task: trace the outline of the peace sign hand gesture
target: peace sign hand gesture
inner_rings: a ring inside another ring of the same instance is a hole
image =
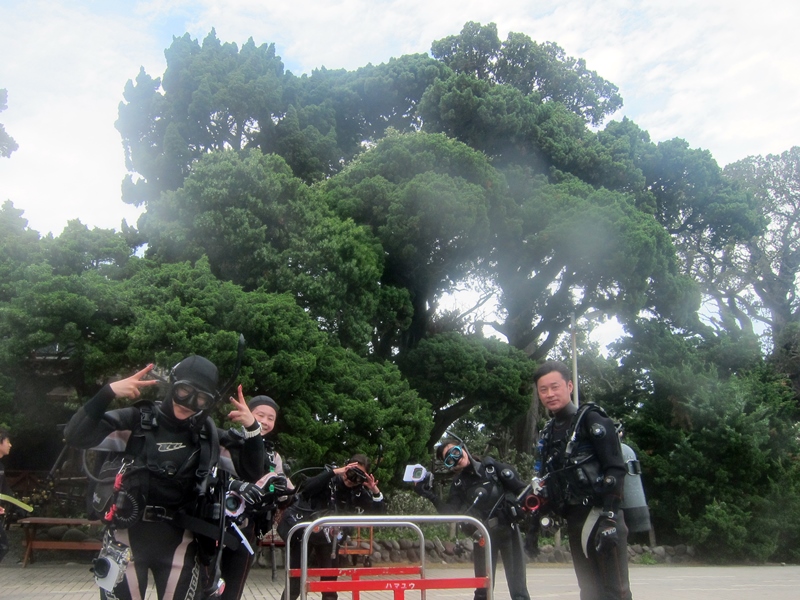
[[[228,413],[228,418],[235,422],[248,428],[252,426],[256,420],[245,401],[241,385],[237,387],[238,398],[230,397],[229,401],[234,405],[234,409]]]
[[[134,399],[138,399],[141,394],[141,388],[158,385],[158,380],[145,380],[144,377],[153,369],[154,365],[150,364],[142,370],[127,378],[117,381],[111,383],[110,386],[116,397],[120,397]]]

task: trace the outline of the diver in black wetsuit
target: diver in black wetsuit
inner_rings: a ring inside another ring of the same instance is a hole
[[[142,599],[146,594],[148,571],[152,571],[159,600],[202,598],[206,585],[216,583],[217,577],[207,571],[210,561],[202,562],[199,546],[215,548],[219,521],[209,522],[202,503],[207,499],[209,478],[229,454],[220,448],[239,447],[237,464],[228,466],[247,479],[256,480],[263,475],[263,445],[259,436],[260,428],[244,401],[240,387],[229,418],[246,428],[244,432],[218,430],[207,414],[219,400],[217,367],[201,356],[190,356],[176,365],[171,371],[165,396],[161,402],[141,401],[132,406],[105,412],[113,398],[138,399],[143,388],[159,383],[145,378],[152,365],[127,378],[106,385],[73,416],[65,430],[66,441],[74,447],[88,449],[104,442],[122,452],[125,460],[119,474],[120,487],[106,490],[108,498],[99,487],[94,499],[109,526],[106,533],[106,547],[117,548],[109,539],[131,548],[135,561],[119,563],[121,581],[108,583],[95,562],[95,575],[101,585],[101,598]]]
[[[568,367],[557,361],[547,361],[533,374],[541,403],[555,415],[544,427],[540,437],[541,469],[537,476],[544,478],[543,496],[545,509],[566,520],[574,569],[579,583],[581,600],[631,600],[628,573],[627,536],[628,532],[621,506],[627,469],[614,423],[601,408],[593,404],[585,404],[578,408],[570,401],[573,388]]]
[[[465,514],[481,520],[489,531],[492,553],[491,560],[493,575],[497,565],[498,552],[502,558],[510,594],[512,600],[529,600],[526,578],[526,558],[517,519],[523,515],[518,497],[526,487],[512,466],[489,457],[479,460],[471,455],[461,440],[447,438],[437,447],[436,454],[446,467],[456,473],[446,501],[439,499],[433,491],[430,476],[414,485],[415,492],[433,502],[438,512],[442,514]],[[473,558],[476,577],[486,577],[484,544],[480,538],[474,545]],[[485,600],[486,588],[476,588],[474,600]]]
[[[293,503],[285,512],[278,529],[283,539],[295,523],[314,519],[326,514],[369,513],[374,514],[384,511],[384,498],[378,487],[378,482],[369,471],[369,459],[363,454],[354,454],[343,468],[326,466],[322,473],[304,482],[299,488]],[[338,536],[341,532],[343,539],[346,532],[337,528],[325,528],[325,530],[313,533],[309,540],[310,566],[317,568],[339,567],[339,556],[337,552]],[[303,530],[299,530],[291,539],[289,562],[292,568],[300,568]],[[292,577],[290,583],[289,590],[284,589],[281,600],[296,600],[300,593],[300,579]],[[322,592],[322,600],[336,600],[339,595],[335,592]],[[322,577],[321,580],[335,580],[337,577]]]
[[[0,504],[0,561],[1,563],[10,548],[5,528],[5,510]],[[0,428],[0,460],[10,452],[12,446],[8,432],[4,429]],[[6,479],[3,464],[0,462],[0,493],[5,494],[10,496],[12,491]]]
[[[291,497],[294,488],[284,472],[282,457],[275,450],[275,444],[272,437],[279,407],[270,396],[260,395],[249,400],[248,406],[260,426],[260,438],[263,443],[263,454],[265,475],[257,483],[238,480],[232,480],[229,489],[242,497],[245,503],[241,514],[237,519],[241,530],[251,546],[255,547],[257,538],[271,531],[274,517],[278,508],[285,505]],[[224,548],[222,559],[222,576],[227,585],[220,600],[238,600],[242,596],[246,580],[255,558],[243,543],[238,549]]]

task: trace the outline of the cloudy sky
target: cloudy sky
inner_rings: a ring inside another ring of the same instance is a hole
[[[287,69],[299,75],[319,67],[352,69],[408,53],[428,52],[433,40],[458,33],[466,21],[495,22],[502,39],[511,31],[525,33],[538,42],[553,41],[619,87],[626,105],[613,118],[629,117],[650,133],[654,142],[681,136],[692,146],[710,150],[721,166],[753,154],[779,153],[800,143],[800,41],[795,29],[800,21],[800,3],[795,0],[523,0],[295,0],[286,3],[268,0],[0,0],[0,88],[8,89],[8,109],[0,114],[0,121],[21,147],[9,158],[0,158],[0,203],[10,199],[37,232],[58,235],[69,220],[77,218],[89,226],[118,229],[123,219],[134,225],[139,211],[120,202],[120,183],[125,172],[121,141],[114,126],[125,83],[143,67],[151,76],[160,76],[166,67],[163,53],[174,37],[187,33],[202,40],[213,27],[221,41],[242,44],[252,37],[257,44],[274,42]]]

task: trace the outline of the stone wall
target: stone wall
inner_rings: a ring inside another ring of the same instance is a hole
[[[696,553],[693,547],[682,544],[673,546],[663,545],[652,547],[640,544],[628,544],[628,551],[629,562],[640,564],[673,563],[677,564],[690,562],[695,559]],[[531,561],[539,563],[548,563],[571,562],[571,557],[568,543],[564,543],[560,550],[548,544],[540,546],[540,554]]]
[[[652,564],[660,563],[675,564],[690,562],[696,558],[695,548],[682,544],[673,546],[663,545],[652,547],[640,544],[630,544],[628,548],[629,561],[633,563]],[[472,563],[473,542],[471,539],[464,539],[457,542],[443,541],[437,538],[425,540],[426,561],[430,564],[443,563]],[[372,548],[373,552],[369,557],[372,564],[378,564],[384,562],[419,562],[419,542],[415,540],[374,540]],[[568,543],[563,543],[559,549],[550,544],[543,544],[537,557],[529,558],[530,562],[541,563],[571,563],[571,558]],[[362,543],[362,550],[369,549],[369,544]]]

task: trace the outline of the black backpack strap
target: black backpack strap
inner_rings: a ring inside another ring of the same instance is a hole
[[[197,489],[198,495],[203,495],[207,492],[209,483],[209,478],[212,473],[212,469],[218,464],[220,455],[219,444],[219,433],[215,423],[212,418],[208,416],[201,431],[198,435],[200,443],[200,458],[198,467],[195,473],[197,482]]]
[[[158,469],[156,445],[154,439],[154,432],[158,425],[157,420],[157,412],[154,402],[147,400],[140,400],[133,405],[139,410],[140,416],[139,426],[132,432],[125,450],[126,455],[134,459],[144,458],[146,469],[140,469],[145,471],[139,475],[139,490],[144,498],[148,498],[150,479],[148,473]]]
[[[162,470],[158,463],[158,456],[157,445],[155,439],[155,432],[158,426],[157,417],[157,411],[154,403],[149,401],[142,401],[135,404],[140,412],[140,426],[141,432],[138,437],[144,437],[144,456],[146,465],[149,471],[155,473],[161,472]]]
[[[567,442],[565,453],[565,459],[569,459],[577,446],[578,437],[584,416],[590,412],[596,412],[605,418],[607,415],[601,407],[593,403],[585,403],[580,406],[573,417],[572,422],[566,436]]]
[[[199,479],[207,477],[213,466],[216,466],[219,460],[220,453],[219,446],[219,434],[215,423],[212,418],[208,416],[203,429],[199,434],[200,442],[200,462],[196,474]]]

